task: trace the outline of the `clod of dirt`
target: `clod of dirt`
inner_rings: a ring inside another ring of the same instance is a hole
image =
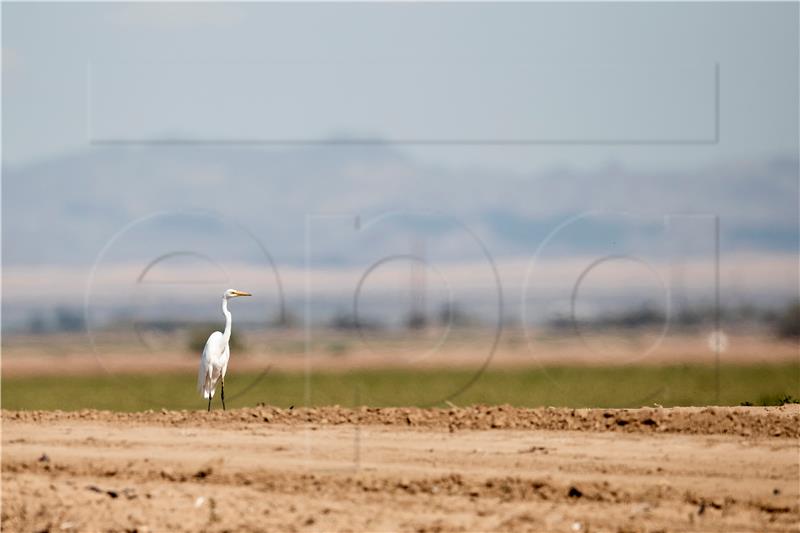
[[[206,467],[199,470],[194,474],[194,478],[199,479],[203,479],[209,476],[213,473],[213,468],[211,467]]]
[[[583,496],[583,492],[581,491],[577,488],[573,486],[571,486],[568,492],[568,496],[574,498],[579,498]]]
[[[520,451],[519,453],[537,453],[548,454],[548,450],[546,447],[533,445],[529,448],[521,450]]]
[[[86,488],[91,491],[99,493],[103,493],[107,495],[113,499],[116,499],[119,495],[118,491],[110,490],[105,490],[95,485],[88,485]]]
[[[778,506],[767,504],[761,503],[763,504],[758,505],[759,509],[764,512],[769,513],[787,513],[791,512],[791,508],[787,506]]]
[[[50,460],[49,456],[45,453],[43,453],[38,459],[39,462],[43,462],[48,463],[50,462]]]

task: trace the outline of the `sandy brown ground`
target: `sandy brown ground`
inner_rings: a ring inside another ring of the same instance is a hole
[[[518,409],[503,406],[443,409],[278,409],[268,406],[224,412],[65,413],[53,412],[2,412],[2,525],[4,531],[516,531],[800,531],[800,448],[800,405],[775,408],[705,408],[614,410]]]
[[[429,352],[430,346],[421,340],[391,343],[387,341],[366,347],[345,335],[332,336],[327,343],[316,344],[306,353],[302,332],[281,335],[271,348],[255,342],[246,350],[234,351],[236,368],[241,371],[262,371],[269,367],[272,371],[303,372],[309,365],[316,370],[333,371],[373,368],[451,369],[481,367],[490,357],[492,368],[529,368],[533,365],[588,365],[599,366],[633,364],[713,364],[717,356],[709,346],[707,334],[671,335],[663,339],[651,353],[647,351],[656,336],[624,333],[590,337],[587,341],[566,337],[529,338],[520,332],[505,332],[495,351],[491,352],[491,339],[485,335]],[[155,349],[130,340],[113,338],[113,342],[92,348],[85,333],[3,337],[2,368],[4,378],[50,375],[137,374],[172,372],[195,372],[200,355],[177,345]],[[770,364],[798,361],[798,342],[777,340],[769,334],[729,334],[726,348],[720,355],[721,363]],[[329,346],[348,346],[342,353],[330,353]],[[291,346],[291,351],[284,351],[281,347]]]

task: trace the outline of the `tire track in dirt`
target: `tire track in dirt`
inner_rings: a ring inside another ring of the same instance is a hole
[[[656,486],[633,491],[604,482],[557,483],[550,479],[529,479],[516,476],[491,477],[482,479],[466,477],[456,473],[443,476],[406,479],[387,478],[376,476],[349,476],[302,473],[295,474],[263,470],[247,473],[239,472],[232,474],[216,472],[214,466],[206,465],[198,469],[154,468],[150,462],[129,461],[123,472],[111,465],[89,461],[78,467],[66,464],[53,464],[39,460],[35,462],[13,461],[3,465],[3,471],[9,474],[24,473],[45,474],[52,478],[73,478],[83,476],[112,479],[114,486],[123,485],[128,486],[155,479],[160,479],[170,483],[199,483],[222,486],[250,486],[262,492],[281,492],[287,494],[339,494],[351,492],[379,493],[383,495],[404,494],[421,496],[438,494],[474,498],[482,497],[495,498],[505,502],[544,501],[585,501],[615,503],[634,503],[671,500],[719,509],[729,509],[740,505],[768,513],[800,513],[800,505],[776,505],[760,500],[740,500],[730,497],[720,498],[708,497],[690,490],[681,491],[668,486]],[[110,489],[114,498],[130,489]],[[88,489],[97,492],[98,487],[92,484]]]

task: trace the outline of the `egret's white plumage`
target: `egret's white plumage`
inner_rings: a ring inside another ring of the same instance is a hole
[[[202,394],[205,399],[213,398],[217,382],[225,375],[230,353],[228,344],[225,340],[223,332],[215,331],[210,336],[205,346],[202,354],[198,376],[198,391]]]
[[[203,351],[198,372],[198,390],[209,403],[207,407],[210,411],[210,403],[215,394],[217,382],[222,382],[222,402],[224,410],[224,378],[226,374],[230,353],[229,340],[230,342],[232,317],[228,307],[228,300],[240,296],[251,296],[249,293],[228,288],[223,295],[222,308],[226,320],[224,332],[215,331],[209,337]]]

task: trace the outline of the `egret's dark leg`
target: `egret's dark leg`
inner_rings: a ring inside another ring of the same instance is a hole
[[[207,411],[210,412],[211,408],[211,396],[209,393],[208,406]]]
[[[221,399],[223,410],[225,410],[224,390],[224,377],[222,377],[221,380]]]

